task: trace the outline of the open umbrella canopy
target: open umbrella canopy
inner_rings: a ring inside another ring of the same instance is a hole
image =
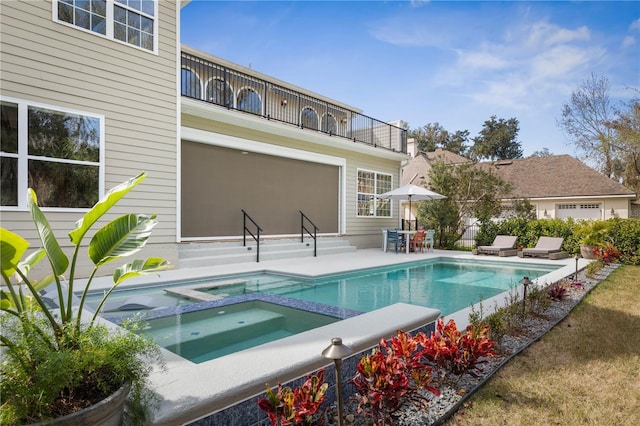
[[[419,201],[442,199],[448,198],[445,196],[416,185],[409,184],[376,196],[378,198],[385,199],[398,200]]]
[[[409,200],[409,212],[411,212],[411,205],[412,201],[422,201],[442,199],[448,198],[445,196],[416,185],[409,184],[376,196],[381,199],[402,200]]]

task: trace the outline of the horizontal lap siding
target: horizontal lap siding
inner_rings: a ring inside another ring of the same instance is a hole
[[[155,229],[150,243],[168,244],[176,242],[176,172],[177,105],[176,100],[176,3],[158,1],[159,30],[159,54],[157,55],[52,21],[51,1],[30,1],[26,2],[3,2],[0,28],[2,41],[1,61],[2,95],[63,108],[105,115],[105,191],[144,170],[148,173],[147,179],[126,196],[114,210],[114,215],[132,211],[158,214],[159,225]],[[35,237],[28,212],[2,211],[2,226],[29,237]],[[54,229],[62,228],[60,242],[68,246],[68,233],[84,212],[46,212]]]

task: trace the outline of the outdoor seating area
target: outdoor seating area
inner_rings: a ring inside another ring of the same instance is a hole
[[[520,257],[545,257],[554,260],[569,257],[569,253],[561,250],[564,239],[559,237],[555,237],[541,236],[538,240],[534,248],[525,248],[520,252],[518,253]]]
[[[492,244],[488,246],[478,246],[474,254],[498,255],[502,257],[507,256],[515,256],[518,252],[515,246],[517,240],[517,236],[499,235],[495,237],[495,238]]]
[[[403,251],[406,253],[414,252],[415,253],[425,253],[425,247],[427,252],[434,252],[434,242],[435,230],[427,230],[421,229],[416,231],[396,229],[382,229],[383,240],[383,244],[382,248],[385,253],[392,249],[396,254]]]

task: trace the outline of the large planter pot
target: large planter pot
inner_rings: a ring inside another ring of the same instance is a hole
[[[594,250],[599,246],[595,245],[589,245],[581,244],[580,247],[581,256],[586,259],[594,259],[596,258]]]
[[[85,426],[89,425],[96,426],[119,426],[123,424],[123,419],[125,404],[130,389],[130,385],[125,385],[113,394],[98,403],[77,412],[41,423],[35,424],[31,426],[55,425],[76,426]]]

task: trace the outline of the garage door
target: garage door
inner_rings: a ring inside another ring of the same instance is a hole
[[[557,205],[557,218],[564,219],[571,217],[575,219],[601,219],[601,203],[569,203],[565,204],[561,204]]]

